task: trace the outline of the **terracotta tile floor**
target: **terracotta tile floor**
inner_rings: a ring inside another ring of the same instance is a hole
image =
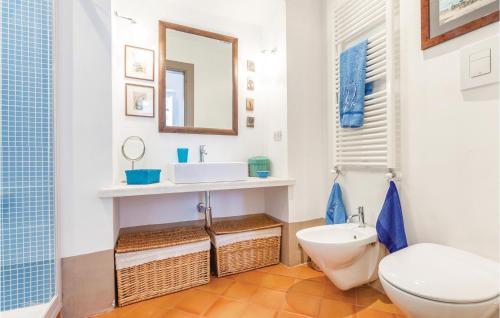
[[[394,304],[384,295],[369,287],[362,287],[345,292],[338,290],[323,274],[313,270],[304,265],[289,268],[282,264],[222,278],[212,278],[209,284],[185,291],[149,300],[123,307],[95,316],[99,318],[188,318],[192,317],[223,318],[300,318],[308,317],[329,318],[397,318],[405,317]]]

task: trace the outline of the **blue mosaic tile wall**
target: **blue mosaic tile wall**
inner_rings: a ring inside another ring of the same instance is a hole
[[[0,312],[47,302],[52,298],[55,292],[55,214],[53,124],[53,81],[52,77],[53,7],[52,0],[0,0],[1,6],[1,158],[0,264],[1,268],[0,293]]]

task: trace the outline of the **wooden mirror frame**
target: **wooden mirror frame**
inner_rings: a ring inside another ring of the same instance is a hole
[[[163,21],[159,21],[159,104],[159,132],[164,133],[177,133],[200,134],[227,135],[238,135],[238,39],[236,38],[186,26]],[[228,42],[232,44],[232,108],[232,129],[207,128],[170,126],[165,125],[166,77],[165,72],[167,65],[166,52],[167,44],[166,33],[167,29],[170,29],[183,32]]]

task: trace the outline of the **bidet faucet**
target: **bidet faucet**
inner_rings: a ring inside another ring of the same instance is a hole
[[[209,154],[208,153],[206,150],[206,145],[200,145],[199,148],[199,158],[200,162],[204,162],[205,160],[205,155]]]
[[[348,223],[351,223],[352,219],[356,217],[360,218],[359,219],[359,227],[366,227],[364,213],[364,208],[365,207],[362,206],[358,207],[358,214],[351,215],[348,219]]]

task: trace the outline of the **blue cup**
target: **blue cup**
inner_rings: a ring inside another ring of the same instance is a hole
[[[177,150],[178,162],[181,163],[187,163],[188,161],[188,157],[189,149],[187,148],[178,148]]]

